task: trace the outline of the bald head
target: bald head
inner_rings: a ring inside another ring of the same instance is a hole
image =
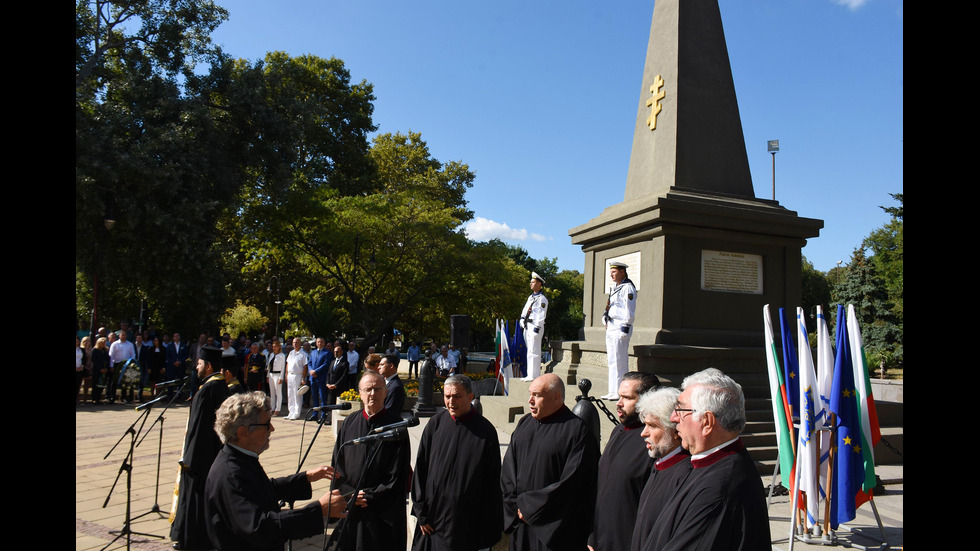
[[[529,392],[530,396],[529,401],[532,417],[539,420],[547,417],[558,411],[564,403],[564,385],[559,376],[552,373],[548,373],[540,376],[533,381],[529,388]]]

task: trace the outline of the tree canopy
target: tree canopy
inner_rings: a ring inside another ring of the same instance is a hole
[[[395,327],[417,339],[446,338],[451,314],[470,314],[474,332],[491,332],[495,317],[515,317],[527,293],[529,269],[546,273],[552,300],[555,334],[575,336],[581,324],[581,273],[558,271],[554,260],[535,261],[498,241],[471,242],[460,228],[474,216],[465,199],[476,175],[463,161],[438,161],[418,132],[374,135],[372,84],[354,81],[341,59],[271,52],[260,60],[235,59],[212,44],[210,34],[229,14],[207,0],[76,1],[76,318],[87,319],[97,300],[100,321],[134,319],[143,311],[160,327],[193,332],[223,326],[251,332],[276,322],[271,288],[275,285],[283,301],[279,319],[298,333],[362,337],[368,345],[391,337]]]

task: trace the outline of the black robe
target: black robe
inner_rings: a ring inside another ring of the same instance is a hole
[[[502,466],[501,483],[504,505],[504,529],[510,535],[510,549],[515,551],[546,550],[576,551],[585,549],[593,524],[599,454],[597,441],[583,421],[563,405],[557,412],[542,420],[536,420],[529,414],[522,418],[514,432]],[[518,516],[518,509],[524,517],[523,522]]]
[[[636,516],[639,500],[653,463],[641,434],[644,425],[639,423],[629,427],[622,424],[616,426],[599,461],[598,493],[595,509],[595,519],[593,532],[588,543],[597,551],[622,551],[628,549]]]
[[[410,444],[407,439],[400,441],[389,441],[380,443],[381,448],[374,460],[362,486],[367,500],[367,508],[355,506],[346,520],[347,528],[341,549],[364,551],[405,549],[407,545],[407,529],[406,496],[409,490],[410,472]],[[360,479],[363,467],[372,445],[340,445],[353,439],[365,436],[374,428],[399,422],[403,419],[398,415],[384,409],[369,419],[363,409],[360,413],[348,416],[342,424],[334,450],[333,463],[337,473],[331,487],[337,489],[344,495],[354,491]]]
[[[501,467],[499,443],[495,427],[486,419],[472,410],[457,420],[446,411],[442,411],[427,423],[419,444],[412,489],[413,506],[412,513],[418,518],[412,549],[416,551],[472,551],[493,546],[500,539],[503,520],[502,498],[499,484]],[[420,525],[431,524],[436,532],[429,535],[422,535]]]
[[[662,509],[679,486],[685,482],[691,471],[690,454],[679,445],[676,453],[656,463],[651,470],[650,475],[640,497],[635,523],[632,530],[632,538],[629,546],[622,548],[634,551],[650,549],[647,539],[651,534]]]
[[[769,522],[763,485],[753,462],[741,441],[737,440],[705,458],[691,460],[692,470],[684,483],[679,486],[663,509],[649,538],[645,549],[697,551],[771,551],[771,540]]]
[[[282,550],[287,539],[298,539],[313,536],[323,531],[322,511],[319,502],[314,501],[299,509],[280,509],[279,500],[291,501],[311,498],[312,488],[304,472],[281,478],[269,479],[257,459],[226,445],[214,461],[207,479],[205,509],[210,540],[218,550]]]
[[[208,549],[212,547],[207,533],[204,506],[205,483],[212,464],[222,446],[220,439],[214,429],[217,409],[230,394],[222,374],[213,374],[199,389],[192,402],[185,439],[178,506],[174,522],[171,527],[170,537],[186,549]]]

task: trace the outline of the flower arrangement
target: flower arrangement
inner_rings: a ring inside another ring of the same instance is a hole
[[[349,389],[341,394],[340,397],[341,400],[352,401],[359,401],[360,399],[359,393],[357,389]]]

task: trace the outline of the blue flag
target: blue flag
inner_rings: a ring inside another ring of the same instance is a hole
[[[794,342],[795,324],[789,319],[788,314],[784,308],[779,308],[780,328],[782,337],[784,380],[787,398],[793,419],[799,419],[800,415],[799,394],[799,371],[798,350]]]
[[[856,515],[856,507],[855,496],[860,489],[864,473],[861,451],[861,432],[850,347],[844,315],[845,308],[841,304],[838,308],[836,354],[830,404],[831,411],[837,415],[837,435],[835,445],[837,452],[834,468],[833,495],[831,506],[831,524],[836,529],[840,524],[853,520]]]
[[[510,347],[511,357],[514,367],[515,376],[524,378],[527,374],[527,347],[523,332],[520,327],[519,319],[515,326],[515,331]]]

